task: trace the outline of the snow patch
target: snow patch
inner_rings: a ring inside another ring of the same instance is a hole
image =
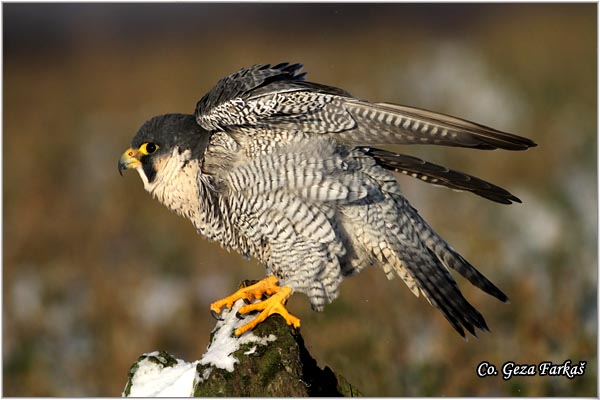
[[[213,339],[208,347],[207,351],[199,361],[200,364],[205,365],[209,364],[219,368],[224,369],[230,372],[234,372],[234,364],[239,361],[232,355],[244,344],[253,343],[265,345],[272,341],[276,340],[275,335],[270,335],[266,337],[259,337],[248,331],[239,338],[235,336],[234,331],[249,321],[244,318],[237,318],[236,313],[244,304],[243,300],[238,300],[231,309],[222,311],[221,316],[222,320],[218,321],[213,332]],[[254,316],[249,317],[254,319]]]
[[[200,360],[189,362],[174,358],[166,353],[153,352],[144,354],[141,360],[137,362],[137,369],[131,378],[128,397],[192,397],[196,383],[204,381],[209,378],[213,368],[209,367],[202,372],[202,376],[198,376],[197,369],[197,364],[210,365],[233,372],[235,363],[240,362],[233,355],[243,344],[255,344],[244,355],[250,355],[255,353],[258,345],[265,345],[277,339],[273,334],[266,337],[260,337],[248,332],[240,337],[235,336],[234,331],[249,321],[253,316],[246,318],[238,318],[236,314],[245,303],[240,299],[230,310],[224,310],[213,331],[213,338],[205,353]]]
[[[198,361],[190,363],[177,359],[177,364],[170,366],[165,366],[152,360],[155,356],[162,364],[168,361],[160,356],[158,352],[153,352],[145,354],[146,358],[138,362],[138,368],[131,380],[131,384],[129,397],[189,397],[193,396],[194,381],[196,376],[196,366]]]

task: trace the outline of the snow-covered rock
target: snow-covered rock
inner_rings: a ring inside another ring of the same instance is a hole
[[[340,376],[336,375],[327,367],[323,370],[318,367],[316,362],[307,351],[299,331],[288,326],[280,316],[272,316],[252,331],[237,338],[233,332],[254,316],[240,318],[235,314],[244,305],[244,301],[237,301],[231,310],[224,310],[211,335],[211,340],[206,352],[199,360],[188,362],[176,358],[166,352],[154,352],[144,354],[131,366],[123,396],[138,397],[190,397],[195,396],[208,397],[223,396],[234,397],[247,396],[262,397],[266,396],[289,397],[356,395],[358,392]]]

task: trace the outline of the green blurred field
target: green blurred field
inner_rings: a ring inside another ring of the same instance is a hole
[[[523,200],[523,204],[505,206],[400,177],[407,197],[441,235],[510,296],[511,305],[502,304],[458,279],[467,298],[485,315],[492,332],[465,343],[424,299],[416,299],[400,280],[387,281],[382,272],[372,269],[344,282],[340,298],[320,314],[313,313],[302,294],[292,299],[290,309],[300,317],[307,346],[322,366],[329,365],[369,396],[597,396],[597,45],[596,4],[384,5],[295,5],[177,4],[133,5],[3,4],[4,31],[3,106],[3,396],[119,396],[124,387],[128,368],[141,353],[162,349],[190,361],[203,354],[214,322],[207,308],[210,302],[231,292],[242,279],[262,278],[265,269],[200,238],[190,224],[149,198],[136,174],[117,175],[117,160],[144,119],[167,112],[192,112],[196,101],[221,77],[246,65],[287,61],[304,63],[310,80],[342,87],[361,98],[419,106],[459,116],[532,138],[540,147],[524,152],[489,152],[447,148],[402,148],[408,152],[503,185]],[[477,378],[475,370],[480,361],[532,363],[588,360],[586,375],[570,380],[564,377]]]

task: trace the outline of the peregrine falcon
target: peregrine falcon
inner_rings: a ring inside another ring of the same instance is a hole
[[[342,89],[307,81],[300,64],[281,63],[277,65],[257,65],[243,69],[221,80],[197,103],[194,114],[167,114],[153,117],[142,125],[119,160],[118,170],[135,169],[142,180],[145,190],[171,210],[190,220],[200,234],[228,249],[259,260],[266,268],[268,277],[210,305],[216,315],[239,299],[252,301],[240,309],[241,314],[259,311],[253,320],[235,332],[238,336],[253,328],[272,314],[280,314],[288,324],[299,327],[301,321],[286,310],[285,303],[294,291],[307,295],[314,310],[320,311],[337,297],[342,279],[370,266],[381,268],[389,280],[398,275],[416,296],[422,295],[437,308],[461,336],[466,337],[464,329],[476,337],[476,329],[487,331],[488,327],[482,315],[464,298],[449,270],[454,270],[482,290],[505,303],[508,297],[438,235],[403,195],[395,173],[405,174],[428,183],[470,192],[498,203],[508,204],[521,201],[506,190],[478,178],[410,156],[376,148],[374,144],[428,144],[483,149],[523,150],[537,145],[531,140],[451,116],[412,107],[386,103],[374,103],[359,99]]]

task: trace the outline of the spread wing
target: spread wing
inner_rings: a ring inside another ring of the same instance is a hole
[[[444,186],[459,191],[468,191],[492,201],[504,204],[510,204],[513,202],[521,203],[521,200],[506,190],[500,187],[476,177],[425,161],[415,157],[370,147],[358,147],[366,154],[373,157],[379,165],[387,169],[402,173],[428,183],[435,185]]]
[[[458,118],[417,108],[384,103],[372,103],[355,98],[344,90],[320,84],[304,81],[305,73],[300,72],[302,65],[283,63],[276,65],[258,65],[243,69],[219,81],[215,87],[197,103],[195,115],[198,123],[207,130],[226,130],[238,128],[267,128],[275,130],[294,130],[310,134],[334,134],[337,140],[355,144],[431,144],[482,149],[494,149],[523,150],[536,145],[531,140]]]

